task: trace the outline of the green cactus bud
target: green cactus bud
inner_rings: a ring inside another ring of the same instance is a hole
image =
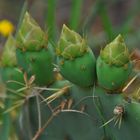
[[[31,16],[26,12],[22,23],[21,22],[21,26],[17,34],[17,48],[16,52],[18,63],[18,64],[23,70],[23,71],[27,73],[29,79],[32,75],[35,75],[35,83],[40,86],[44,86],[48,85],[54,81],[53,67],[54,55],[53,49],[51,44],[48,45],[47,39],[45,34]]]
[[[38,25],[35,21],[29,14],[30,13],[26,12],[19,30],[17,36],[17,47],[23,50],[33,51],[35,50],[39,50],[44,47],[47,47],[47,37],[46,35]]]
[[[120,67],[118,66],[122,66],[129,62],[129,53],[128,49],[125,44],[123,37],[119,34],[112,42],[107,45],[106,46],[103,51],[102,49],[100,55],[100,56],[107,64],[114,65]]]
[[[80,86],[86,87],[89,86],[93,85],[96,76],[95,71],[95,57],[92,51],[89,47],[86,40],[83,38],[77,33],[71,30],[65,25],[63,25],[63,27],[60,38],[58,42],[58,48],[57,46],[56,52],[58,56],[58,66],[59,64],[61,74],[68,80]]]
[[[17,84],[19,82],[20,83],[24,83],[23,73],[19,70],[17,66],[16,51],[15,40],[12,35],[10,35],[7,40],[3,50],[1,58],[0,73],[2,80],[2,82],[7,86],[5,87],[14,91],[19,89],[23,87],[23,85]],[[13,94],[9,91],[6,93],[8,93],[7,95],[13,98],[14,96],[14,98],[18,96],[18,95]],[[18,82],[16,83],[17,82],[7,82],[11,80],[16,81]]]
[[[59,55],[66,59],[73,59],[77,57],[79,57],[83,55],[87,52],[89,48],[85,39],[83,38],[77,33],[71,30],[65,25],[63,25],[63,26],[60,38],[58,44],[57,50],[56,50],[58,55]]]
[[[1,65],[2,67],[9,66],[16,66],[17,65],[16,52],[16,46],[15,41],[12,35],[11,34],[8,38],[4,47],[4,49],[2,53],[1,60]]]
[[[101,50],[99,58],[98,56],[97,65],[97,74],[99,85],[100,85],[105,88],[109,90],[113,90],[120,89],[124,86],[125,82],[127,81],[132,70],[132,64],[130,61],[129,52],[121,35],[118,35],[112,42],[107,45],[106,46],[103,50]]]
[[[32,75],[35,75],[35,82],[37,85],[44,86],[51,84],[54,80],[53,69],[53,64],[54,58],[53,53],[50,47],[47,48],[49,49],[43,49],[39,51],[35,51],[31,52],[31,51],[24,52],[19,49],[17,49],[17,53],[18,63],[23,70],[27,73],[29,79]]]

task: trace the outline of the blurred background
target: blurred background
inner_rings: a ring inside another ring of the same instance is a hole
[[[100,48],[104,47],[106,43],[107,43],[116,37],[120,32],[124,36],[127,44],[130,49],[134,49],[139,47],[140,33],[140,2],[139,0],[0,0],[0,22],[6,19],[13,24],[14,28],[14,34],[18,30],[18,26],[21,19],[22,21],[23,14],[27,9],[30,14],[34,17],[41,27],[48,32],[50,41],[56,42],[58,38],[63,24],[65,24],[71,28],[78,32],[87,38],[91,47],[98,51]],[[4,42],[6,37],[1,32],[0,36],[1,40],[1,47]]]

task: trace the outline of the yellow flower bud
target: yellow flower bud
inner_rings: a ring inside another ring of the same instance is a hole
[[[1,35],[5,37],[9,36],[9,34],[10,34],[14,31],[14,27],[12,23],[10,21],[6,20],[2,20],[1,22],[0,20],[0,31]]]

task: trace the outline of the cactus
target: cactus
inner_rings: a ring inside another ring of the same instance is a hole
[[[132,64],[130,60],[130,56],[127,48],[121,35],[119,35],[110,43],[102,50],[101,51],[97,61],[97,70],[98,82],[100,86],[104,87],[104,88],[112,91],[113,90],[120,90],[124,85],[126,81],[127,81],[130,74],[132,70]]]
[[[26,12],[22,23],[16,38],[17,46],[17,58],[19,66],[27,73],[29,79],[32,75],[35,75],[35,82],[37,85],[44,86],[51,84],[54,80],[53,69],[53,65],[54,57],[52,49],[54,49],[48,43],[46,34],[45,34],[39,26],[31,16]]]
[[[77,33],[71,30],[64,24],[62,30],[56,49],[56,54],[57,58],[56,62],[58,65],[54,72],[53,68],[54,58],[54,50],[46,38],[46,35],[30,15],[26,13],[16,38],[16,43],[12,36],[9,37],[2,54],[0,70],[3,81],[5,84],[7,89],[13,89],[10,91],[19,91],[17,95],[21,93],[25,95],[22,99],[23,103],[18,111],[19,115],[17,119],[17,133],[20,140],[90,140],[123,140],[125,135],[127,140],[140,139],[139,133],[140,117],[140,107],[139,103],[131,98],[131,96],[125,96],[122,90],[130,77],[133,67],[128,50],[121,35],[118,35],[115,40],[110,43],[101,51],[96,63],[95,57],[86,40]],[[17,83],[23,83],[27,84],[28,88],[24,88],[24,90],[17,90],[22,88],[23,85]],[[19,73],[19,66],[25,73]],[[35,84],[32,84],[33,81],[32,76],[35,77]],[[14,95],[13,96],[17,101],[21,100]],[[15,82],[6,83],[10,80],[15,81]],[[30,81],[26,81],[29,77]],[[28,86],[28,82],[32,85]],[[109,94],[108,90],[113,94]],[[27,79],[25,77],[27,73]],[[16,100],[12,100],[13,103]],[[96,72],[97,74],[97,80],[96,77]]]
[[[95,67],[95,58],[93,53],[89,47],[86,40],[83,38],[77,33],[71,30],[65,25],[63,25],[62,31],[60,37],[56,51],[56,52],[58,56],[58,64],[60,69],[60,73],[68,80],[80,86],[85,87],[92,86],[94,83],[96,78]],[[71,68],[73,68],[73,71],[71,71]]]
[[[53,87],[58,88],[62,88],[68,85],[70,86],[69,90],[63,95],[49,104],[52,108],[53,112],[52,113],[48,105],[44,102],[44,103],[40,105],[41,113],[41,118],[42,126],[47,123],[47,121],[51,119],[50,123],[46,126],[44,130],[36,139],[42,140],[47,138],[50,140],[67,139],[65,138],[74,140],[79,139],[83,140],[86,139],[90,140],[94,137],[98,140],[105,138],[107,138],[105,131],[104,133],[104,128],[99,127],[103,124],[102,123],[94,105],[93,98],[88,98],[88,96],[92,96],[92,88],[84,89],[79,87],[75,85],[70,85],[72,84],[67,81],[63,80],[62,81],[58,81],[51,86],[51,88]],[[27,130],[32,132],[31,133],[33,137],[34,136],[38,130],[38,112],[36,108],[37,104],[35,98],[32,98],[29,102],[29,118],[27,118],[27,111],[25,114],[25,110],[24,108],[24,113],[21,114],[21,119],[22,117],[24,121],[20,121],[24,124],[20,124],[20,126],[22,126]],[[43,96],[47,95],[48,97],[53,93],[49,91],[41,93]],[[25,120],[30,120],[30,127],[33,129],[29,130],[29,129],[27,124],[25,124]],[[21,132],[20,136],[21,135],[25,132],[21,127]],[[25,135],[25,140],[32,139],[30,138],[27,139],[27,135]],[[58,110],[54,109],[58,108]]]
[[[8,90],[9,89],[16,90],[21,88],[24,87],[20,84],[19,84],[15,82],[24,83],[23,75],[22,71],[18,68],[16,56],[16,46],[15,39],[10,35],[7,40],[6,44],[5,44],[3,52],[1,57],[0,66],[1,64],[0,69],[0,71],[2,80],[6,85]],[[8,91],[8,93],[11,93],[11,92]],[[14,82],[9,82],[12,81]],[[13,94],[9,94],[11,95]]]
[[[16,93],[16,89],[17,90],[23,87],[23,85],[21,85],[24,83],[23,74],[19,68],[18,69],[16,55],[16,50],[15,41],[12,35],[10,35],[7,40],[4,47],[1,57],[0,62],[0,74],[2,81],[6,88],[5,98],[4,100],[5,106],[5,110],[3,108],[1,116],[3,120],[3,125],[4,125],[1,130],[1,134],[2,134],[0,137],[1,140],[7,140],[10,133],[11,119],[10,113],[9,112],[5,113],[3,113],[6,109],[6,112],[12,105],[13,101],[17,101],[21,99],[22,98],[21,94],[23,93]],[[23,83],[21,84],[18,83]]]
[[[127,140],[140,139],[139,130],[138,126],[140,123],[140,105],[138,102],[134,102],[132,99],[128,99],[126,100],[123,96],[123,94],[106,94],[102,91],[99,89],[95,92],[95,96],[99,96],[100,100],[102,104],[102,109],[103,115],[105,119],[105,124],[104,122],[103,127],[109,127],[109,131],[114,135],[114,139],[117,140],[121,140],[125,139],[123,138],[124,136]],[[133,131],[134,130],[136,131]]]

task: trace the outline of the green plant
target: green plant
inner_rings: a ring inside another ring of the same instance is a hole
[[[6,108],[6,112],[8,113],[19,107],[16,124],[19,139],[28,140],[46,140],[44,139],[53,140],[94,140],[92,139],[101,140],[123,140],[125,135],[127,140],[140,139],[139,133],[140,115],[140,105],[131,96],[126,98],[123,92],[124,87],[129,80],[132,69],[132,64],[128,50],[121,35],[120,35],[102,50],[97,60],[97,65],[96,62],[95,57],[87,41],[78,34],[64,25],[58,42],[56,46],[56,50],[54,50],[46,38],[46,35],[30,15],[26,13],[17,33],[16,40],[16,44],[17,48],[12,47],[13,53],[4,51],[7,50],[7,46],[12,46],[12,42],[8,40],[8,45],[6,44],[1,60],[1,75],[7,90],[6,96],[9,97],[8,89],[10,88],[10,95],[16,99],[9,98],[10,104]],[[22,70],[21,75],[14,72],[20,67]],[[9,129],[3,127],[4,132],[9,132]],[[14,55],[14,62],[10,61]],[[13,77],[9,76],[9,74],[15,74]],[[17,98],[17,95],[22,96],[21,98]],[[10,72],[5,70],[10,68]],[[2,140],[9,139],[3,137]],[[109,90],[112,94],[108,93]]]

